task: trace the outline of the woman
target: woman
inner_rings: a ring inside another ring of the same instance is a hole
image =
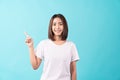
[[[37,70],[43,60],[44,61],[43,74],[42,72],[41,80],[76,80],[76,61],[80,59],[79,58],[77,50],[75,44],[73,42],[66,40],[68,35],[68,27],[67,22],[65,18],[62,14],[56,14],[51,17],[49,25],[48,36],[49,39],[45,40],[42,40],[38,45],[36,49],[34,49],[33,42],[32,38],[27,34],[25,35],[27,36],[25,41],[29,48],[30,55],[30,59],[33,69]]]

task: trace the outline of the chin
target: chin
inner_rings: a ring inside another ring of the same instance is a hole
[[[53,33],[57,36],[60,36],[62,34],[60,33]]]

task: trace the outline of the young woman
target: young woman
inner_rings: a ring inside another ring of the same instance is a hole
[[[43,72],[41,78],[41,80],[77,80],[76,77],[76,72],[77,74],[76,67],[76,61],[80,60],[79,59],[78,53],[75,44],[73,42],[66,40],[68,35],[68,27],[67,22],[65,18],[62,14],[56,14],[51,17],[49,25],[48,36],[49,39],[43,40],[38,44],[37,48],[34,49],[33,42],[32,38],[27,34],[26,35],[26,39],[25,41],[28,46],[30,54],[30,59],[33,69],[37,70],[43,60],[44,63]]]

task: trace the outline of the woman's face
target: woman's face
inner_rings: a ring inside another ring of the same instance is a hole
[[[63,23],[61,19],[57,17],[55,19],[54,17],[52,28],[52,30],[55,36],[60,36],[62,34],[63,30],[64,26],[63,28]]]

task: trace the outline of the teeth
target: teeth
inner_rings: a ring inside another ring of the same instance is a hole
[[[55,32],[60,32],[62,30],[55,30]]]
[[[61,31],[54,31],[59,33]]]

